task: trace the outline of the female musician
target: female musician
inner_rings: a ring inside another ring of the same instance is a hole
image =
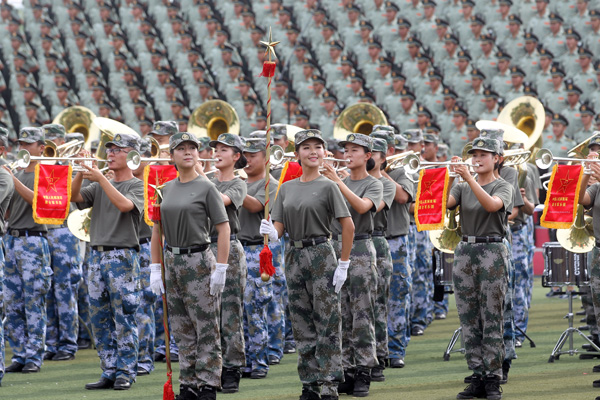
[[[341,317],[339,292],[346,278],[354,229],[350,214],[338,187],[331,181],[321,176],[319,169],[325,156],[325,143],[319,130],[302,130],[295,135],[295,155],[302,166],[302,177],[283,183],[275,200],[271,217],[274,222],[262,220],[260,233],[269,235],[270,241],[275,241],[287,231],[291,240],[285,256],[286,275],[289,295],[289,309],[299,356],[298,371],[303,388],[300,400],[332,400],[338,398],[337,385],[343,380],[341,338]],[[342,227],[342,243],[341,256],[337,262],[332,244],[329,239],[332,222],[335,218]]]
[[[381,181],[383,185],[383,199],[374,218],[374,229],[372,233],[372,238],[376,253],[377,285],[377,294],[375,300],[375,326],[376,348],[378,364],[371,372],[371,381],[385,381],[383,371],[385,367],[385,361],[388,357],[388,332],[387,328],[388,314],[388,306],[391,278],[393,268],[390,247],[385,236],[387,226],[388,212],[394,201],[396,189],[395,184],[389,179],[383,176],[381,172],[386,166],[387,143],[385,139],[374,138],[372,157],[375,163],[375,167],[369,171],[370,175]]]
[[[243,302],[247,276],[246,257],[242,246],[236,235],[240,230],[239,213],[247,193],[247,187],[244,181],[234,176],[234,169],[239,169],[245,167],[247,162],[242,153],[245,146],[243,139],[239,136],[228,133],[220,134],[217,139],[210,142],[210,147],[215,149],[214,155],[216,159],[217,177],[211,180],[219,191],[228,216],[230,228],[230,251],[228,260],[227,287],[221,298],[221,340],[223,360],[222,389],[224,393],[236,393],[239,389],[239,381],[241,377],[241,368],[245,367],[246,363],[243,323]],[[211,249],[216,255],[217,245],[217,232],[211,227]]]
[[[371,377],[370,369],[379,365],[376,356],[375,323],[375,312],[374,308],[377,285],[377,274],[375,269],[376,253],[371,236],[373,230],[375,214],[382,201],[383,191],[383,183],[366,172],[375,166],[375,162],[371,159],[372,151],[372,139],[368,136],[358,133],[348,135],[345,141],[339,143],[344,147],[347,167],[351,175],[341,180],[331,165],[325,165],[324,175],[338,185],[346,201],[356,228],[352,250],[353,267],[349,271],[349,281],[342,290],[343,365],[345,373],[345,383],[340,385],[339,391],[359,397],[364,397],[368,395]],[[334,223],[334,238],[344,230],[338,225]]]
[[[478,178],[474,179],[467,167],[463,165],[452,166],[453,171],[465,180],[452,188],[448,197],[447,208],[453,209],[460,205],[460,216],[463,235],[463,241],[459,243],[455,251],[453,278],[457,307],[465,341],[467,362],[474,374],[468,387],[457,395],[458,399],[486,398],[494,400],[502,399],[498,383],[502,377],[502,364],[504,357],[503,326],[503,304],[507,287],[507,271],[506,266],[509,256],[508,248],[502,239],[506,236],[506,216],[512,209],[513,194],[511,184],[494,176],[494,170],[498,167],[501,145],[498,140],[483,135],[473,142],[473,148],[469,151],[473,156],[473,162]],[[453,157],[452,162],[460,162],[460,157]],[[454,178],[450,178],[450,187]]]
[[[219,192],[214,185],[194,170],[198,159],[198,141],[192,134],[180,132],[170,137],[170,154],[179,172],[179,177],[167,183],[162,191],[161,216],[165,245],[165,266],[166,288],[170,321],[173,336],[179,347],[180,385],[179,399],[216,399],[216,390],[221,384],[222,359],[219,321],[220,305],[220,294],[225,286],[230,231],[227,215]],[[155,223],[151,243],[153,263],[159,263],[162,248],[158,225]],[[218,249],[215,266],[215,256],[208,249],[210,241],[208,217],[218,233]],[[153,264],[151,281],[155,281],[156,268]]]

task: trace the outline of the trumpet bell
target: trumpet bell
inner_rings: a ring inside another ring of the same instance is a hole
[[[240,128],[240,121],[237,113],[233,107],[228,103],[221,100],[210,100],[197,107],[192,113],[188,122],[188,132],[192,133],[198,137],[208,137],[212,140],[216,140],[221,133],[231,133],[239,136]]]
[[[409,154],[402,160],[402,164],[404,167],[407,173],[412,174],[417,173],[420,167],[420,159],[418,155],[414,154]]]
[[[29,152],[27,150],[23,149],[18,152],[17,155],[15,163],[18,168],[27,168],[29,165],[31,161],[31,156]]]
[[[583,206],[579,205],[575,222],[569,229],[557,229],[557,239],[561,246],[567,250],[576,253],[588,253],[595,247],[595,239],[593,233],[588,230],[592,225],[592,217],[584,217],[583,210]]]
[[[274,145],[270,147],[270,159],[269,161],[271,165],[279,165],[284,162],[285,157],[285,153],[283,148],[278,145]]]
[[[551,166],[553,162],[553,156],[552,152],[548,149],[540,149],[536,154],[535,158],[535,162],[538,168],[545,170]]]
[[[85,147],[89,149],[92,141],[96,138],[91,135],[91,126],[93,121],[96,117],[95,113],[91,110],[82,106],[73,106],[63,110],[53,119],[52,123],[56,124],[60,124],[64,126],[67,133],[72,133],[77,132],[83,134],[85,143]]]
[[[127,154],[126,161],[127,165],[129,169],[134,170],[138,169],[141,164],[141,157],[140,153],[134,150],[132,150]]]
[[[90,232],[91,212],[92,208],[81,210],[76,210],[70,213],[67,219],[67,226],[71,233],[76,237],[81,240],[86,242],[90,242]]]
[[[359,103],[348,107],[343,111],[341,112],[336,121],[333,131],[334,138],[344,140],[350,133],[361,133],[367,135],[371,133],[374,125],[388,125],[388,122],[382,110],[372,104],[364,103]]]
[[[57,146],[53,141],[45,139],[45,147],[43,152],[43,156],[46,157],[56,157],[57,155]]]

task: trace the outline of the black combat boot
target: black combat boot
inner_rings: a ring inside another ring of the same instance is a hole
[[[471,377],[470,383],[463,392],[459,393],[456,398],[459,399],[467,399],[482,398],[486,398],[486,393],[483,381],[482,376],[474,373]]]
[[[484,377],[485,392],[488,400],[502,400],[502,395],[500,385],[500,377],[493,375],[486,375],[485,379]]]
[[[508,381],[508,376],[511,365],[511,360],[504,360],[502,366],[502,379],[500,380],[500,384],[506,384]]]
[[[381,382],[385,381],[385,377],[383,373],[383,372],[385,368],[385,363],[386,359],[382,357],[379,357],[378,360],[379,365],[371,369],[371,381],[380,382]]]
[[[198,398],[198,394],[197,389],[191,387],[187,385],[180,385],[180,389],[179,393],[175,398],[175,400],[195,400]]]
[[[354,379],[355,371],[354,369],[349,369],[344,371],[344,382],[340,383],[338,387],[338,393],[352,395],[354,391],[354,387],[355,383]]]
[[[224,368],[222,374],[222,393],[228,394],[229,393],[237,393],[239,390],[239,384],[241,376],[240,370],[236,368]]]
[[[206,385],[206,386],[201,387],[198,392],[199,392],[198,395],[197,400],[216,400],[216,393],[217,391],[215,387],[210,386]],[[238,378],[238,382],[239,384],[239,380]]]
[[[354,387],[353,396],[358,397],[367,397],[369,393],[371,379],[370,372],[370,368],[362,368],[358,367],[354,379]]]

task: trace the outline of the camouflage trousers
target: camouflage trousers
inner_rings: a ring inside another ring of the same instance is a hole
[[[260,275],[260,267],[259,256],[264,246],[262,245],[244,246],[248,274],[244,296],[244,321],[245,335],[246,371],[261,370],[268,371],[269,367],[268,360],[268,347],[269,343],[268,326],[267,317],[268,319],[267,306],[272,301],[273,295],[272,279],[267,282],[263,282]]]
[[[243,248],[239,240],[232,240],[230,243],[230,251],[228,259],[229,266],[226,273],[226,279],[225,288],[221,296],[220,326],[221,332],[221,341],[223,364],[223,368],[243,368],[246,364],[243,319],[244,311],[243,304],[247,273],[246,260]],[[216,258],[217,250],[217,243],[211,243],[210,248]]]
[[[529,309],[530,307],[528,302],[529,294],[531,290],[528,286],[530,282],[528,259],[528,247],[527,228],[524,226],[519,229],[512,232],[512,263],[514,267],[514,293],[513,304],[514,320],[515,326],[519,328],[525,333],[527,329]],[[523,334],[518,331],[516,333],[516,339],[522,342],[525,339]]]
[[[377,289],[375,304],[375,323],[376,353],[378,358],[388,358],[388,304],[389,300],[391,279],[393,268],[390,247],[387,240],[382,236],[372,238],[376,253]]]
[[[527,303],[529,308],[531,308],[531,302],[534,282],[533,261],[535,250],[535,236],[534,238],[535,228],[533,216],[529,216],[526,218],[527,236],[527,240],[528,250],[527,255],[528,277],[529,281],[527,287]]]
[[[507,286],[507,271],[506,267],[509,255],[507,247],[504,243],[490,243],[472,244],[461,241],[456,248],[453,269],[453,279],[457,308],[464,338],[467,362],[470,369],[475,373],[482,375],[495,375],[502,378],[502,364],[505,357],[505,350],[503,338],[504,303]]]
[[[210,276],[215,267],[216,261],[212,252],[206,251],[185,255],[175,255],[165,250],[165,272],[168,310],[172,336],[175,340],[179,348],[179,354],[180,384],[195,387],[209,385],[217,388],[221,386],[222,359],[219,315],[221,304],[221,295],[210,296]]]
[[[591,253],[590,283],[591,291],[595,314],[596,322],[600,321],[600,247],[594,247]]]
[[[504,304],[504,326],[503,337],[505,348],[505,360],[512,360],[517,358],[515,345],[516,333],[514,314],[514,306],[515,270],[514,265],[511,258],[509,257],[506,264],[507,272],[507,286]],[[508,250],[508,255],[512,254],[512,247],[510,243],[507,239],[504,239],[504,243]]]
[[[586,323],[590,328],[590,335],[598,335],[599,333],[598,325],[596,320],[591,287],[588,283],[588,285],[580,285],[579,290],[581,294],[581,302],[586,314]],[[591,257],[592,251],[588,255],[588,264],[590,267],[592,262]]]
[[[137,366],[149,372],[154,370],[154,345],[156,329],[154,315],[157,296],[153,292],[150,287],[150,243],[145,243],[140,246],[139,260],[140,268],[141,293],[139,306],[135,314],[136,323],[138,328],[138,333],[139,341]]]
[[[280,360],[283,356],[283,352],[286,328],[285,307],[287,303],[287,298],[286,279],[283,267],[282,258],[283,245],[281,241],[270,245],[273,256],[273,265],[276,271],[272,279],[273,296],[267,307],[268,339],[268,355],[278,357]]]
[[[4,298],[6,317],[5,329],[7,338],[13,353],[12,361],[22,364],[31,363],[41,367],[46,331],[47,319],[45,298],[51,284],[50,254],[47,239],[39,236],[17,237],[6,235],[5,247],[6,251],[4,273]]]
[[[303,386],[322,395],[337,395],[337,384],[343,381],[341,332],[342,324],[340,298],[335,292],[332,282],[337,262],[332,244],[328,241],[314,246],[300,249],[289,247],[285,254],[286,275],[288,291],[290,317],[298,353],[298,373]]]
[[[416,257],[412,272],[411,320],[411,327],[417,326],[424,329],[430,324],[433,318],[433,292],[434,286],[433,282],[432,259],[432,245],[427,231],[416,232],[415,253]]]
[[[154,316],[156,332],[155,335],[155,345],[154,352],[162,355],[166,355],[166,351],[164,322],[163,315],[164,317],[163,301],[161,296],[158,296],[154,309]],[[170,355],[179,354],[179,350],[175,341],[171,333],[169,347]],[[169,333],[171,328],[171,327],[169,318]]]
[[[81,266],[82,272],[82,278],[78,284],[77,295],[77,305],[79,320],[80,321],[78,333],[78,338],[83,339],[92,340],[91,331],[91,325],[88,284],[88,271],[89,259],[91,248],[89,242],[83,242],[84,245],[80,244],[80,253],[83,253],[83,261]],[[84,247],[82,252],[81,246],[85,246]]]
[[[355,240],[351,252],[347,279],[341,290],[342,332],[342,345],[343,357],[342,362],[345,370],[357,367],[365,367],[372,368],[378,365],[376,350],[375,327],[375,302],[377,291],[376,253],[371,239],[366,240]],[[336,254],[339,260],[341,249],[341,243],[337,241]]]
[[[434,315],[448,314],[448,295],[446,292],[444,295],[444,299],[441,301],[434,301],[433,306]]]
[[[289,308],[289,301],[288,296],[287,281],[286,284],[282,289],[282,297],[283,305],[285,312],[285,339],[284,344],[291,344],[295,347],[295,343],[290,315]],[[281,248],[284,254],[288,253],[290,244],[288,235],[286,233],[280,238]],[[286,272],[285,257],[284,255],[282,258],[282,269]]]
[[[3,288],[4,274],[5,254],[3,241],[0,236],[0,385],[4,375],[5,365],[5,347],[3,322],[4,316]]]
[[[77,294],[78,286],[82,276],[81,265],[82,261],[79,250],[79,240],[71,233],[67,227],[63,227],[48,230],[48,239],[53,273],[51,286],[46,296],[47,318],[48,318],[46,334],[46,351],[53,353],[60,351],[75,355],[77,349],[77,341],[79,326],[77,303]]]
[[[140,277],[139,256],[137,251],[130,249],[123,249],[108,251],[99,251],[91,249],[88,276],[91,322],[97,351],[101,361],[102,376],[112,380],[122,378],[131,380],[135,379],[137,371],[138,347],[138,331],[136,323],[135,314],[140,303],[141,289]]]
[[[388,239],[392,260],[392,273],[390,285],[390,293],[388,303],[388,342],[389,358],[394,359],[403,359],[411,336],[411,329],[409,321],[410,317],[410,300],[412,288],[412,279],[411,268],[409,264],[408,248],[408,235],[404,235],[392,239]]]

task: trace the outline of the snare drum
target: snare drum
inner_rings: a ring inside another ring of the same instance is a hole
[[[574,253],[565,249],[557,242],[544,243],[543,248],[545,264],[543,276],[545,283],[549,286],[576,285],[585,285],[589,283],[589,275],[587,259],[587,253]]]
[[[435,285],[442,286],[453,286],[453,282],[452,277],[454,258],[454,254],[446,253],[440,251],[435,248],[434,254],[436,266],[434,277],[434,281]]]

